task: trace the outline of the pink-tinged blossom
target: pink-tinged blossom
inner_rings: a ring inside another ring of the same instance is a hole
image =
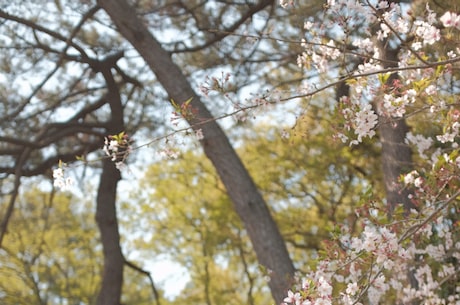
[[[319,72],[325,73],[327,70],[328,65],[328,61],[327,58],[316,53],[314,53],[311,55],[311,59],[315,65]]]
[[[387,24],[381,23],[380,26],[381,29],[377,31],[377,39],[382,41],[383,40],[387,38],[388,38],[389,34],[391,33],[391,29],[389,28]]]
[[[358,70],[359,74],[363,74],[370,73],[382,70],[383,68],[379,63],[378,61],[371,60],[368,62],[366,62],[363,64],[358,65]],[[378,48],[374,48],[374,57],[377,58],[380,56]]]
[[[430,149],[433,144],[433,139],[430,137],[423,137],[425,136],[419,134],[415,135],[411,132],[407,132],[405,142],[407,144],[414,145],[416,148],[418,153],[422,158],[427,159],[427,157],[425,153],[426,150]]]
[[[341,54],[341,51],[335,46],[335,42],[333,40],[329,40],[329,41],[326,45],[326,46],[321,48],[323,54],[327,57],[333,60],[337,59]]]
[[[296,305],[300,305],[301,303],[301,296],[299,292],[297,292],[295,293],[290,290],[288,292],[288,296],[282,300],[286,303]]]
[[[121,134],[115,135],[111,135],[105,138],[103,150],[107,156],[111,157],[111,161],[115,162],[116,168],[120,170],[126,168],[125,164],[124,164],[127,158],[132,152],[132,148],[131,144],[133,141],[123,132],[119,133]]]
[[[320,277],[317,284],[317,288],[318,292],[321,297],[330,297],[332,293],[332,286],[326,281],[324,277]]]
[[[401,97],[395,97],[391,94],[385,94],[383,100],[383,105],[386,114],[392,117],[403,117],[406,112],[405,108],[406,104],[403,98]]]
[[[412,171],[404,176],[404,182],[406,185],[410,185],[414,183],[416,177],[418,177],[418,172],[415,170]]]
[[[428,95],[433,96],[431,95],[436,95],[437,91],[436,86],[434,85],[430,85],[425,89],[425,93]]]
[[[386,1],[379,1],[379,2],[376,7],[378,9],[385,9],[389,8],[389,3]]]
[[[439,178],[446,179],[457,169],[454,165],[460,166],[460,157],[447,155],[446,175],[433,176],[428,166],[418,172],[413,171],[403,176],[404,187],[415,189],[410,198],[420,209],[405,218],[380,227],[378,223],[383,213],[383,208],[366,206],[365,212],[371,213],[371,218],[363,220],[364,226],[362,234],[354,238],[347,230],[339,239],[340,249],[331,247],[327,260],[321,262],[302,284],[298,292],[291,291],[285,301],[293,305],[331,304],[332,283],[341,283],[342,291],[337,291],[338,298],[334,298],[334,304],[357,304],[363,297],[370,304],[378,304],[392,288],[390,295],[404,305],[418,300],[425,304],[454,304],[460,300],[452,295],[440,300],[437,294],[445,281],[458,271],[458,267],[445,263],[447,254],[460,259],[460,242],[456,241],[457,236],[441,223],[428,217],[437,211],[439,204],[456,190],[439,188],[447,180],[433,181]],[[340,114],[344,120],[343,127],[336,136],[344,141],[349,141],[354,131],[356,139],[350,144],[357,144],[367,136],[372,137],[380,115],[403,118],[411,108],[417,97],[436,97],[437,103],[430,108],[435,116],[439,110],[447,110],[446,102],[441,99],[437,86],[445,81],[443,75],[437,75],[437,69],[412,68],[420,64],[414,53],[440,40],[441,32],[436,26],[441,21],[445,27],[456,27],[457,14],[445,13],[441,19],[436,19],[436,15],[427,5],[424,16],[412,16],[405,18],[406,10],[394,4],[379,0],[372,2],[376,9],[384,9],[374,23],[379,28],[378,39],[388,38],[397,33],[415,37],[412,48],[402,47],[398,62],[400,81],[393,91],[384,96],[377,84],[377,77],[368,75],[382,70],[381,61],[373,59],[383,58],[375,47],[369,30],[363,28],[361,39],[350,38],[356,56],[362,56],[364,60],[355,73],[350,97],[341,103]],[[321,71],[329,71],[332,61],[340,57],[332,41],[328,43],[328,35],[321,36],[323,29],[311,22],[305,25],[306,37],[302,44],[304,51],[297,62],[303,67],[310,65]],[[408,133],[405,142],[412,146],[427,163],[429,156],[436,163],[445,151],[433,147],[434,139]],[[353,0],[329,0],[325,14],[331,15],[329,20],[340,26],[340,17],[348,17],[346,11],[355,6],[364,9],[362,2]],[[455,141],[460,132],[460,117],[447,117],[447,125],[437,139],[443,143]],[[379,113],[375,113],[370,104],[361,104],[363,100],[370,100],[380,96]],[[419,285],[416,289],[410,285],[408,270],[412,270]],[[460,53],[458,49],[445,54],[439,54],[440,58],[456,58]],[[440,243],[428,245],[424,242],[434,234]],[[420,82],[427,85],[416,90],[407,89]],[[365,13],[354,13],[356,20],[364,20]],[[376,12],[367,8],[370,16]],[[436,267],[431,269],[432,261]],[[313,36],[322,37],[316,40]]]
[[[380,236],[375,229],[375,228],[368,226],[366,226],[364,231],[363,233],[363,237],[362,250],[364,250],[367,252],[373,252],[380,244],[380,240],[381,242]]]
[[[327,298],[317,298],[314,303],[314,305],[330,305],[332,304],[331,299]]]
[[[349,295],[353,296],[358,292],[359,288],[358,284],[355,282],[351,283],[348,283],[346,290],[346,293]]]
[[[362,106],[360,110],[357,112],[355,117],[353,121],[355,127],[354,130],[355,134],[358,136],[357,141],[351,144],[357,144],[358,142],[362,142],[362,138],[367,136],[371,138],[375,135],[374,129],[378,122],[378,117],[375,113],[370,104],[365,104],[367,105]]]
[[[178,158],[180,154],[179,151],[174,150],[170,148],[165,148],[159,151],[160,156],[165,157],[171,159],[176,159]]]
[[[398,255],[401,259],[405,260],[409,260],[413,258],[414,256],[414,248],[412,244],[410,247],[400,248],[398,250]]]
[[[447,52],[447,55],[449,59],[453,59],[457,57],[458,56],[456,52],[452,51],[448,51],[450,52]]]
[[[398,18],[395,24],[394,25],[394,30],[401,34],[407,34],[409,31],[409,22],[406,20],[402,18]]]
[[[395,96],[391,94],[385,94],[383,98],[383,102],[384,114],[393,117],[403,117],[406,112],[406,106],[415,102],[416,91],[412,89],[406,91],[404,95],[400,96]]]
[[[426,18],[426,19],[429,24],[433,24],[437,22],[436,15],[436,13],[430,8],[428,2],[425,7],[427,13]]]
[[[352,45],[356,47],[360,50],[363,50],[369,53],[373,51],[374,47],[375,47],[373,41],[369,38],[362,39],[360,38],[355,38],[357,39],[353,40]]]
[[[444,27],[448,28],[449,27],[454,27],[460,30],[460,16],[455,13],[449,12],[447,12],[440,17],[440,20]]]
[[[422,39],[424,44],[428,44],[431,45],[440,40],[441,36],[440,30],[436,28],[432,25],[424,21],[418,20],[414,22],[415,28],[416,26],[415,34]]]
[[[420,188],[424,185],[423,184],[424,181],[422,177],[417,177],[414,181],[414,186],[418,188]]]
[[[436,136],[437,140],[441,142],[441,143],[454,142],[455,138],[457,137],[459,133],[460,123],[458,122],[454,122],[446,131],[444,134]]]
[[[386,284],[386,279],[384,275],[381,275],[377,277],[369,288],[368,291],[368,296],[370,304],[379,304],[379,302],[381,298],[389,288],[389,286],[387,282]]]

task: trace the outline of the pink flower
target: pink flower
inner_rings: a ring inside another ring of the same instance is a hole
[[[456,14],[451,12],[447,12],[442,16],[440,17],[440,21],[441,21],[444,27],[454,27],[460,30],[460,16],[459,16]]]
[[[299,305],[301,301],[301,298],[300,293],[296,292],[297,293],[293,293],[290,289],[288,292],[288,295],[283,301],[287,303],[292,304]]]

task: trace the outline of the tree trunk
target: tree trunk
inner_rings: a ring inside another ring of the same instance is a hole
[[[120,304],[121,292],[123,280],[123,269],[124,261],[119,242],[120,238],[118,230],[118,225],[116,213],[116,193],[118,181],[120,180],[120,173],[111,160],[105,159],[103,162],[103,169],[100,180],[97,198],[96,220],[101,234],[101,241],[103,246],[104,264],[101,287],[97,299],[97,305],[116,305]]]
[[[120,305],[123,280],[123,275],[124,259],[120,245],[120,237],[119,233],[116,209],[116,203],[117,185],[122,176],[112,160],[105,158],[103,161],[103,166],[97,196],[96,220],[99,228],[103,247],[104,264],[101,287],[97,299],[97,305]],[[116,62],[122,55],[116,54],[98,63],[97,70],[101,72],[106,82],[108,92],[107,97],[111,111],[111,120],[107,129],[109,135],[117,134],[124,130],[123,106],[121,100],[118,86],[115,81],[111,71]]]
[[[180,105],[192,97],[190,106],[197,111],[196,115],[187,118],[188,123],[195,129],[201,129],[205,138],[200,142],[207,157],[211,160],[227,190],[236,211],[242,220],[250,238],[260,264],[271,271],[270,289],[277,304],[281,303],[295,271],[283,239],[275,223],[265,202],[238,156],[229,142],[228,138],[217,123],[212,118],[211,114],[193,90],[183,73],[144,25],[141,19],[139,19],[134,10],[125,0],[98,0],[99,4],[108,14],[121,33],[137,50],[149,66],[172,99]]]
[[[398,182],[400,175],[409,172],[411,167],[413,166],[411,149],[405,141],[406,135],[408,131],[408,127],[403,117],[394,119],[381,115],[384,110],[381,104],[377,100],[375,104],[379,118],[378,130],[382,149],[382,165],[383,175],[386,192],[386,197],[388,209],[388,216],[391,218],[397,205],[402,205],[406,213],[414,206],[409,197],[412,192],[407,189],[402,189]],[[398,58],[399,48],[391,49],[390,43],[384,42],[377,42],[380,51],[383,68],[397,67],[399,60]],[[385,84],[389,89],[393,89],[394,83],[398,78],[397,73],[393,73]]]

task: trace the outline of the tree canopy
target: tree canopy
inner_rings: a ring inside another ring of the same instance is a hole
[[[44,2],[11,1],[0,6],[0,114],[1,206],[0,217],[0,299],[9,304],[124,304],[199,303],[259,304],[272,302],[290,304],[343,304],[412,303],[455,304],[460,246],[458,227],[459,122],[458,97],[460,19],[455,1],[308,1],[195,1],[60,0]],[[155,282],[155,271],[145,269],[157,257],[166,257],[186,268],[190,279],[184,289],[168,299]]]

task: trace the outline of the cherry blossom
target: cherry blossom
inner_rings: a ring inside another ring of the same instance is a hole
[[[460,113],[452,102],[444,99],[440,91],[446,79],[453,79],[450,73],[451,66],[430,67],[422,68],[428,62],[424,57],[424,47],[438,44],[444,32],[439,26],[460,30],[460,16],[449,11],[440,18],[426,5],[425,16],[407,16],[398,4],[381,1],[372,6],[368,0],[364,6],[360,1],[330,0],[325,14],[332,20],[338,20],[346,14],[344,8],[348,5],[367,11],[363,16],[378,15],[378,19],[369,18],[365,21],[377,28],[377,39],[399,44],[403,42],[405,35],[412,35],[414,40],[409,47],[403,46],[399,55],[398,70],[399,81],[389,86],[385,85],[389,74],[384,74],[377,43],[369,31],[363,30],[357,38],[350,35],[350,44],[357,48],[353,56],[364,56],[350,84],[352,95],[340,98],[339,111],[343,121],[336,136],[343,141],[358,144],[366,137],[373,138],[380,114],[389,120],[405,118],[415,109],[424,109],[434,117],[440,117],[445,123],[440,134],[430,137],[412,131],[407,133],[405,143],[414,147],[425,166],[401,175],[400,187],[414,190],[410,197],[417,209],[404,216],[395,214],[393,222],[389,222],[381,201],[371,204],[381,208],[366,207],[362,233],[353,236],[347,227],[343,226],[336,245],[332,247],[322,261],[302,279],[302,284],[297,291],[296,302],[308,301],[312,304],[359,304],[367,302],[377,304],[387,296],[398,299],[402,303],[444,304],[455,305],[460,303],[460,288],[452,289],[445,284],[457,281],[460,267],[452,262],[460,259],[460,247],[458,225],[452,213],[458,213],[458,206],[453,205],[459,195],[460,151],[457,142],[460,130]],[[303,52],[298,61],[299,66],[306,67],[312,62],[319,72],[328,71],[344,54],[334,53],[335,44],[318,44],[318,39],[307,34],[302,41]],[[456,60],[460,52],[457,48],[438,55],[440,59],[446,58]],[[362,102],[364,98],[377,100],[378,116],[370,102]],[[290,296],[296,295],[296,290],[292,290]],[[317,35],[321,35],[320,30],[314,29]],[[436,237],[437,243],[430,242]]]
[[[70,177],[65,177],[65,173],[64,168],[68,166],[64,163],[60,161],[59,167],[53,170],[53,177],[54,181],[53,183],[54,187],[56,187],[62,190],[69,190],[74,183],[74,180]]]
[[[362,108],[357,112],[353,121],[355,127],[354,130],[355,134],[358,136],[357,140],[352,143],[355,144],[358,142],[362,142],[362,138],[366,136],[372,138],[375,134],[374,129],[378,122],[378,117],[375,113],[370,104],[362,106]]]
[[[439,20],[442,22],[443,26],[447,28],[452,27],[454,27],[460,30],[460,16],[455,13],[450,12],[446,12],[443,16],[441,16]]]
[[[123,132],[116,135],[110,135],[104,139],[104,143],[103,150],[108,157],[114,162],[117,169],[122,170],[127,167],[125,163],[128,157],[132,151],[132,147],[131,145],[133,141]]]

